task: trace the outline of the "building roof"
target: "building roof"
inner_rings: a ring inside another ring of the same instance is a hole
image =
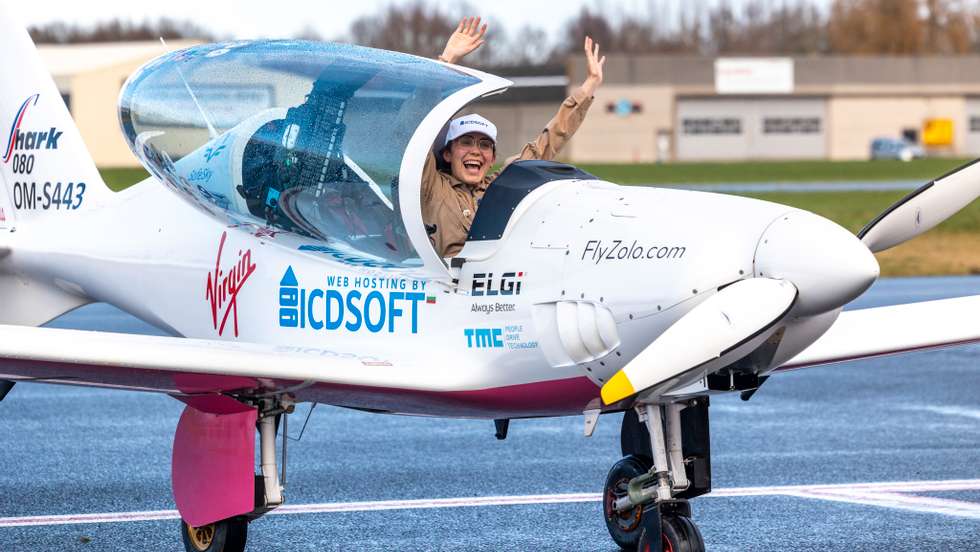
[[[877,90],[881,87],[899,87],[906,92],[956,88],[972,92],[980,90],[980,56],[974,55],[957,56],[815,56],[790,58],[795,68],[795,84],[798,92],[834,93],[844,89],[865,88]],[[715,61],[722,58],[695,56],[657,55],[619,55],[611,54],[605,66],[604,82],[610,84],[625,84],[671,86],[683,90],[713,90],[715,78]],[[583,78],[586,64],[583,56],[569,58],[568,72],[571,82],[577,82]]]
[[[129,62],[149,60],[161,54],[201,43],[197,40],[175,40],[167,42],[166,46],[157,41],[53,45],[43,44],[37,48],[43,62],[54,77],[64,77],[100,69]]]

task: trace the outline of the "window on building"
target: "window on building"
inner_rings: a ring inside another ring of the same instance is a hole
[[[682,122],[683,133],[693,135],[711,134],[712,135],[737,135],[742,133],[741,124],[741,119],[735,118],[684,118]]]
[[[820,133],[821,129],[821,121],[819,117],[766,117],[763,121],[763,134],[813,134]]]
[[[980,116],[971,116],[969,122],[969,131],[972,133],[976,133],[980,132]]]

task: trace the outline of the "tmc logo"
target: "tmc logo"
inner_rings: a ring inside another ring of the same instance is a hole
[[[485,328],[477,329],[464,329],[464,334],[467,339],[467,348],[503,348],[502,329],[496,328],[491,329]]]
[[[524,276],[523,272],[505,272],[498,278],[494,278],[494,273],[476,273],[473,275],[472,296],[497,296],[520,295],[523,275]]]

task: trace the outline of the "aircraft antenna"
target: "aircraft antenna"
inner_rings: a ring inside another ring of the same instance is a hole
[[[177,64],[174,65],[187,91],[198,110],[199,111],[207,126],[209,134],[209,138],[213,139],[218,136],[218,133],[203,109],[184,76],[181,70]],[[163,37],[159,37],[162,44],[166,47],[168,47]]]

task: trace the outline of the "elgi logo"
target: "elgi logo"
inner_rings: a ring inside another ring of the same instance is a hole
[[[501,277],[495,279],[493,273],[476,273],[473,276],[472,291],[472,296],[495,296],[520,295],[523,275],[524,277],[524,272],[504,272]]]
[[[464,330],[464,334],[467,339],[467,348],[503,348],[504,344],[502,338],[503,330],[499,328],[481,328],[475,329],[469,328]]]

